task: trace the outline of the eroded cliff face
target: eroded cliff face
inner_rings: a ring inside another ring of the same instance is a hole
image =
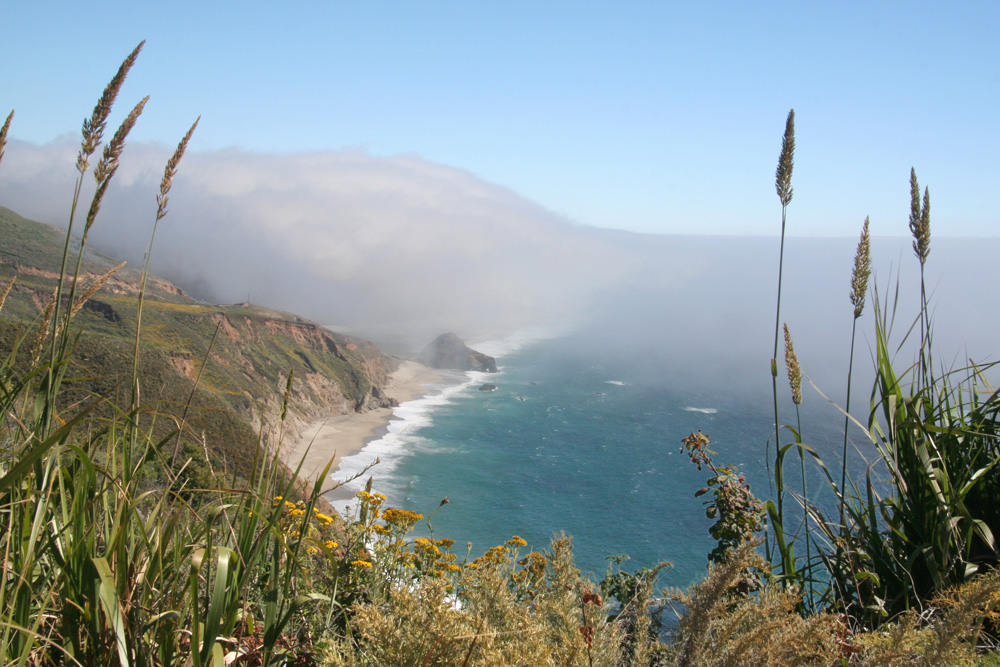
[[[304,318],[248,303],[217,305],[200,302],[169,282],[151,275],[147,281],[142,323],[141,348],[143,354],[163,356],[175,372],[158,379],[161,386],[194,386],[229,406],[255,429],[278,420],[290,372],[292,379],[284,429],[286,437],[293,437],[307,421],[352,412],[361,412],[398,405],[385,391],[389,375],[400,361],[384,354],[369,342],[334,332]],[[30,322],[47,305],[56,283],[64,233],[0,209],[0,277],[17,277],[4,314]],[[122,266],[87,303],[77,319],[86,335],[120,343],[134,340],[141,273],[133,267]],[[89,250],[85,255],[79,281],[87,286],[118,264],[116,260]]]
[[[141,272],[89,248],[83,255],[78,287],[81,292],[99,280],[106,281],[84,304],[71,324],[79,335],[60,394],[68,409],[101,396],[107,399],[93,410],[115,411],[128,397],[137,378],[146,426],[154,440],[173,443],[172,450],[179,453],[178,467],[193,488],[208,488],[220,471],[248,481],[257,472],[261,443],[274,449],[298,437],[309,422],[341,414],[391,407],[398,404],[385,393],[389,375],[400,362],[366,341],[339,334],[303,318],[251,304],[212,305],[195,299],[165,280],[149,275],[143,304],[138,360],[135,354]],[[28,331],[38,330],[38,316],[48,308],[60,277],[65,231],[22,218],[0,206],[0,285],[10,285],[0,318],[0,347],[5,355],[18,346]],[[14,360],[27,369],[26,352]],[[138,361],[138,374],[134,373],[133,361]]]
[[[257,428],[263,419],[273,424],[283,402],[286,388],[290,391],[285,424],[286,435],[294,437],[311,421],[335,415],[391,407],[399,404],[384,391],[390,374],[398,365],[399,359],[384,354],[370,342],[333,332],[303,318],[246,303],[222,307],[207,315],[194,315],[195,320],[207,318],[209,325],[217,330],[206,372],[213,376],[212,367],[225,371],[214,373],[218,382],[211,383],[222,395],[234,390],[240,398],[229,400],[241,415]],[[172,355],[174,366],[193,381],[198,363],[189,355]],[[289,371],[293,382],[288,386]]]

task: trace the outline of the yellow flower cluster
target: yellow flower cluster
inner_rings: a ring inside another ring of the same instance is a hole
[[[454,544],[454,540],[447,539],[433,540],[423,537],[419,537],[412,542],[413,552],[403,555],[408,560],[413,559],[420,565],[421,569],[433,576],[443,576],[447,572],[459,571],[460,567],[454,562],[457,558],[456,554],[447,551]]]
[[[360,567],[369,568],[369,569],[373,567],[372,563],[364,560],[355,560],[350,563],[354,566]]]
[[[515,547],[526,546],[528,542],[521,537],[516,535],[506,542],[507,545],[510,545]]]
[[[380,507],[387,498],[386,496],[380,493],[371,493],[366,490],[361,490],[356,495],[356,497],[374,507]]]
[[[404,526],[408,524],[411,526],[424,518],[422,514],[409,510],[396,508],[387,508],[382,514],[382,518],[390,525]]]
[[[502,564],[509,560],[507,555],[511,550],[506,546],[500,545],[490,548],[484,555],[477,558],[467,565],[473,569],[477,569],[481,566],[485,565]]]
[[[547,560],[544,555],[538,552],[532,552],[516,562],[523,568],[511,576],[517,582],[526,582],[531,586],[536,587],[541,583],[544,578],[547,565]]]
[[[320,522],[325,526],[328,526],[334,522],[334,518],[328,515],[321,513],[318,508],[313,508],[314,515],[314,519]]]

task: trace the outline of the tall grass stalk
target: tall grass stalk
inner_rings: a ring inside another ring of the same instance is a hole
[[[31,348],[33,334],[21,333],[0,363],[0,554],[0,664],[153,665],[222,665],[244,635],[257,652],[257,664],[276,665],[288,659],[293,626],[302,623],[304,609],[328,598],[301,588],[301,575],[316,515],[324,516],[316,508],[321,489],[317,482],[291,517],[286,505],[271,498],[294,496],[294,476],[288,476],[262,431],[253,478],[234,486],[217,477],[212,489],[183,489],[173,483],[182,476],[162,454],[163,448],[181,429],[155,437],[155,407],[141,403],[137,389],[125,408],[100,395],[70,407],[60,393],[60,380],[70,363],[79,332],[71,325],[81,309],[120,265],[83,288],[79,284],[87,235],[97,217],[103,195],[118,166],[127,135],[143,110],[145,99],[135,106],[107,146],[95,171],[99,187],[90,206],[75,262],[71,248],[82,180],[99,145],[117,94],[142,44],[124,62],[85,124],[57,287],[37,323],[37,343],[48,345],[48,356],[31,354],[26,364],[19,356]],[[166,167],[157,202],[157,222],[164,217],[170,184],[195,126],[191,128]],[[137,321],[136,347],[130,384],[138,387],[141,327]],[[144,300],[149,253],[138,298]],[[285,407],[292,389],[290,372],[284,398]]]
[[[793,196],[791,181],[794,164],[794,151],[795,147],[794,128],[795,113],[793,108],[787,116],[775,178],[776,191],[781,203],[781,234],[780,241],[773,353],[771,359],[771,369],[774,415],[774,438],[776,453],[774,476],[776,506],[769,512],[783,575],[789,578],[794,572],[794,559],[791,546],[787,541],[784,523],[784,483],[782,469],[782,461],[785,451],[781,446],[777,383],[778,371],[777,363],[779,344],[781,333],[781,303],[784,249],[787,215],[787,207]],[[770,561],[770,541],[765,546]]]
[[[930,213],[929,190],[925,186],[922,203],[920,196],[920,190],[915,170],[911,168],[910,180],[911,202],[911,209],[909,221],[909,229],[913,238],[913,250],[920,264],[920,340],[919,354],[920,382],[931,382],[932,362],[930,355],[930,321],[925,280],[925,266],[930,250]]]
[[[785,350],[785,362],[793,403],[795,407],[796,425],[792,431],[800,459],[801,495],[800,501],[803,511],[802,527],[804,540],[806,548],[806,563],[805,568],[809,594],[804,600],[806,604],[812,604],[814,598],[813,581],[810,572],[813,564],[808,502],[808,494],[805,464],[806,450],[803,441],[803,436],[800,407],[802,400],[801,384],[802,380],[802,371],[795,352],[793,340],[786,322],[783,327]]]
[[[157,209],[148,247],[145,255],[140,284],[137,309],[135,343],[133,359],[132,408],[136,406],[139,401],[138,370],[139,348],[141,336],[141,324],[148,272],[155,237],[159,221],[163,219],[167,213],[168,196],[180,162],[187,148],[188,144],[200,120],[200,115],[192,125],[179,143],[173,154],[166,164],[157,197]]]
[[[843,447],[841,461],[841,477],[838,489],[839,503],[839,514],[841,525],[846,527],[845,514],[845,506],[848,458],[848,451],[853,365],[858,320],[863,313],[866,303],[866,295],[871,272],[870,238],[869,231],[870,219],[866,216],[856,251],[852,273],[850,298],[853,306],[853,313],[849,359],[848,364]]]
[[[63,291],[68,278],[71,304],[85,247],[86,233],[81,239],[76,269],[70,276],[67,271],[74,222],[84,179],[89,167],[91,157],[101,145],[109,117],[122,85],[145,43],[143,39],[125,59],[99,99],[90,117],[83,121],[81,145],[76,164],[78,173],[72,196],[65,243],[63,250],[51,317],[52,322],[59,323]],[[56,363],[57,359],[66,357],[70,340],[68,318],[63,327],[64,336],[52,336],[50,343],[49,361],[46,371],[44,388],[46,395],[40,406],[44,410],[38,423],[42,434],[48,431],[63,369],[62,365]],[[124,140],[142,109],[143,101],[123,124],[116,137],[119,148],[117,155],[109,153],[107,161],[117,163]],[[114,173],[109,164],[105,164],[99,175],[99,185],[90,208],[95,216],[107,186],[100,187],[100,180],[109,180]],[[87,232],[93,223],[93,217],[88,215]]]

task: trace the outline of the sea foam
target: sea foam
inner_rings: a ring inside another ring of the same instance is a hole
[[[457,393],[471,388],[476,383],[476,378],[468,377],[463,383],[452,385],[431,385],[430,390],[436,392],[401,404],[393,410],[393,414],[384,435],[367,443],[362,450],[341,460],[338,469],[330,475],[331,480],[342,483],[342,488],[350,490],[352,494],[364,488],[367,478],[363,476],[351,480],[378,459],[380,463],[372,470],[380,478],[387,478],[402,456],[406,456],[421,440],[418,431],[433,424],[433,412],[442,406],[450,404]],[[332,504],[341,514],[352,500],[332,499]],[[380,492],[389,491],[383,487]]]
[[[456,396],[464,392],[471,392],[484,383],[493,382],[503,374],[503,366],[498,363],[498,373],[467,371],[463,383],[431,386],[429,394],[401,404],[396,408],[383,436],[368,442],[362,450],[342,459],[337,470],[330,476],[333,481],[342,483],[342,488],[351,492],[351,499],[329,499],[339,513],[343,513],[352,502],[354,493],[363,489],[367,481],[367,474],[350,480],[361,473],[378,458],[379,462],[371,471],[379,480],[379,491],[387,495],[391,502],[406,495],[406,488],[395,488],[392,473],[401,459],[418,449],[432,447],[433,443],[420,436],[419,431],[433,424],[433,414],[442,407],[451,404]],[[553,330],[532,329],[518,332],[506,338],[472,344],[471,348],[499,359],[545,339],[559,337],[559,333]]]

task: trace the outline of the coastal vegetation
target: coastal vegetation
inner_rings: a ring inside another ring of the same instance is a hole
[[[782,330],[794,406],[801,402],[802,373],[789,328],[781,325],[780,276],[772,374],[776,406],[771,498],[757,499],[735,467],[716,462],[708,434],[694,433],[682,442],[693,463],[710,475],[704,494],[717,548],[709,555],[705,578],[686,591],[658,589],[657,575],[667,564],[627,573],[615,559],[602,581],[590,581],[574,564],[571,537],[557,534],[546,551],[529,551],[518,535],[481,553],[433,532],[433,516],[448,500],[426,515],[390,506],[372,485],[358,494],[354,513],[339,518],[322,505],[320,481],[302,488],[282,465],[277,452],[298,403],[327,401],[295,381],[305,375],[327,378],[351,408],[373,399],[389,364],[362,341],[340,339],[306,322],[245,304],[226,308],[198,303],[154,280],[146,265],[133,282],[122,279],[125,268],[90,251],[86,241],[144,99],[105,145],[105,128],[119,90],[143,45],[124,61],[84,124],[69,222],[64,236],[3,211],[5,267],[14,267],[0,285],[0,409],[0,663],[16,665],[884,665],[974,665],[997,622],[1000,588],[994,537],[998,527],[997,413],[1000,401],[977,364],[955,370],[934,367],[931,312],[922,279],[912,331],[919,337],[917,362],[898,371],[892,326],[902,302],[900,285],[888,300],[873,289],[877,356],[867,420],[856,420],[847,409],[842,470],[830,470],[809,445],[802,424],[782,425],[778,396],[778,346]],[[815,502],[804,481],[796,492],[785,484],[788,455],[798,455],[799,470],[818,465],[836,499],[833,511]],[[911,174],[913,246],[922,267],[930,254],[929,197]],[[795,115],[789,114],[776,178],[784,232],[791,195]],[[855,325],[865,306],[869,276],[866,220],[850,285]],[[195,126],[191,127],[166,166],[151,222],[165,224],[169,191]],[[875,454],[862,479],[851,479],[848,433],[858,434]],[[80,200],[83,178],[95,176],[98,188],[89,204]],[[254,388],[248,368],[274,393]],[[1,158],[13,112],[0,132]],[[256,410],[254,433],[245,413]],[[419,524],[429,537],[411,537]]]

